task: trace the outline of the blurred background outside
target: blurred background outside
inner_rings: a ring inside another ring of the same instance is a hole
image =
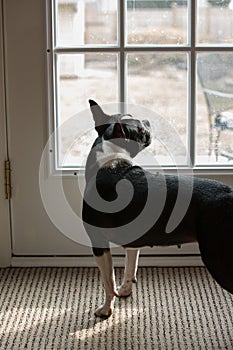
[[[188,141],[188,113],[189,83],[188,75],[189,65],[189,53],[178,49],[189,43],[189,30],[188,1],[155,0],[145,1],[127,1],[126,22],[126,44],[146,46],[159,45],[161,49],[159,52],[131,52],[126,55],[126,82],[128,103],[143,106],[157,113],[167,120],[178,133],[186,146]],[[60,51],[57,55],[57,108],[59,125],[77,114],[77,129],[82,121],[78,113],[88,108],[88,99],[94,99],[101,105],[119,101],[119,73],[118,54],[114,52],[85,52],[85,46],[96,47],[116,46],[119,39],[117,35],[118,16],[117,1],[109,0],[56,0],[57,19],[56,24],[56,47],[65,48],[83,47],[83,51],[64,53]],[[230,117],[233,108],[233,51],[218,51],[218,47],[230,47],[233,43],[233,1],[197,0],[197,45],[207,47],[216,45],[216,51],[197,53],[196,118],[196,165],[233,164],[231,158],[220,155],[217,161],[214,152],[216,136],[215,120],[217,113],[226,110]],[[64,154],[69,144],[74,141],[65,165],[82,165],[96,135],[92,129],[86,131],[82,137],[76,140],[77,130],[65,127],[60,134],[60,148]],[[171,160],[166,150],[156,138],[156,129],[163,126],[154,124],[152,119],[154,138],[149,150],[158,158],[160,163],[167,165],[171,164]],[[218,144],[220,152],[233,153],[233,124],[232,127],[222,128]],[[209,84],[208,88],[219,92],[216,96],[217,104],[210,110],[205,92],[205,83]],[[174,154],[185,156],[177,144]],[[165,51],[169,45],[177,46],[177,51]],[[167,136],[168,140],[173,136],[168,132]],[[210,133],[214,135],[210,141]]]

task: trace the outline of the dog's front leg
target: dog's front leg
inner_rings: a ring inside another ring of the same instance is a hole
[[[126,253],[125,268],[123,282],[118,288],[118,295],[121,296],[125,296],[123,297],[129,296],[132,292],[132,283],[136,283],[136,277],[138,261],[140,250],[138,249],[126,249]]]
[[[97,256],[96,251],[94,248],[93,250],[97,264],[101,273],[105,288],[105,300],[104,304],[99,307],[95,312],[95,315],[101,317],[107,317],[111,315],[112,313],[114,302],[115,296],[117,296],[116,288],[115,283],[115,278],[112,260],[112,257],[109,249],[98,249],[98,254]]]

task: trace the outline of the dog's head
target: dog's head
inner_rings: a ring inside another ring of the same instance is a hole
[[[126,114],[107,115],[95,101],[89,99],[90,106],[93,116],[95,123],[95,128],[98,133],[99,137],[103,138],[104,140],[108,140],[129,151],[131,157],[135,157],[141,150],[148,146],[151,142],[150,124],[148,120],[142,120],[134,119],[132,115]]]

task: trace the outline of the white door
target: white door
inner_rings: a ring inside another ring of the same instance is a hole
[[[46,10],[45,1],[38,0],[34,1],[26,0],[22,1],[12,0],[6,0],[4,4],[6,64],[7,106],[9,153],[11,162],[13,191],[11,203],[12,225],[12,252],[14,256],[38,256],[71,255],[91,254],[90,248],[81,246],[64,236],[52,223],[43,206],[39,186],[39,169],[42,153],[48,137],[47,83],[46,64]],[[77,232],[84,228],[76,227]]]
[[[51,220],[44,207],[41,197],[39,182],[39,170],[41,157],[49,135],[48,130],[48,112],[47,69],[46,60],[48,54],[46,44],[46,1],[36,0],[7,0],[3,1],[4,9],[5,70],[6,86],[6,100],[8,145],[12,171],[12,185],[13,189],[11,203],[11,224],[12,254],[14,264],[19,265],[28,260],[32,264],[41,258],[58,256],[62,257],[92,255],[90,247],[79,244],[62,233]],[[81,195],[76,192],[76,177],[68,176],[63,178],[64,187],[70,202],[78,214],[81,212],[82,200]],[[153,250],[147,249],[143,252],[151,254],[190,254],[198,252],[195,245],[190,245],[178,250],[176,247],[163,249],[154,248]],[[73,235],[85,234],[81,223],[79,222]],[[120,247],[115,253],[122,253]],[[83,175],[79,175],[82,182]]]

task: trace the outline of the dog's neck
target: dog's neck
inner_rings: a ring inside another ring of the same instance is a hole
[[[114,169],[120,161],[126,162],[130,166],[132,166],[134,160],[130,156],[129,152],[123,148],[117,145],[110,141],[106,140],[102,139],[102,140],[95,143],[88,157],[86,165],[86,181],[89,181],[92,177],[96,175],[99,169],[106,167]]]
[[[130,165],[132,165],[133,160],[130,156],[129,152],[123,148],[117,145],[110,141],[104,140],[103,140],[102,144],[102,148],[101,150],[96,152],[96,160],[99,168],[101,168],[105,166],[111,167],[113,168],[116,163],[116,160],[126,161]]]

